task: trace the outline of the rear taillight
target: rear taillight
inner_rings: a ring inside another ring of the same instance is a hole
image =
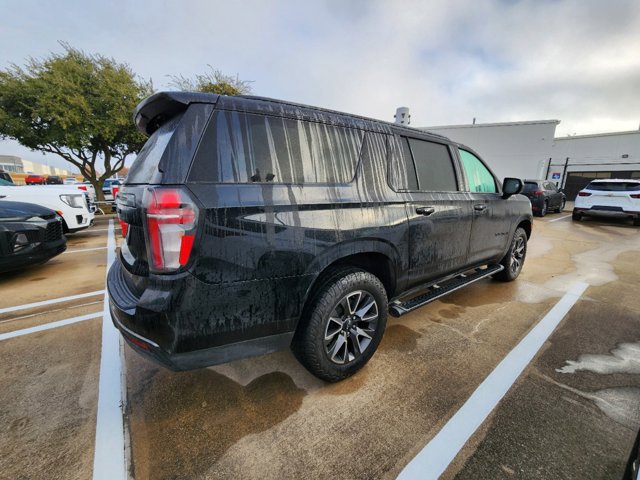
[[[121,227],[121,231],[123,238],[126,238],[129,225],[125,222],[121,220],[119,220],[119,222]]]
[[[592,195],[592,194],[588,192],[584,192],[582,191],[578,193],[578,196],[583,197],[587,197]]]
[[[149,265],[151,270],[157,272],[172,272],[188,263],[194,242],[198,213],[197,207],[185,191],[179,188],[158,187],[146,189],[142,200],[146,211],[146,239]]]
[[[115,199],[119,191],[119,186],[112,186],[111,189],[112,194],[114,198]]]
[[[631,194],[630,197],[636,199],[640,199],[640,194]]]
[[[85,191],[87,191],[87,187],[83,185],[84,186],[78,186],[78,189]]]
[[[531,192],[534,194],[532,195],[540,196],[544,194],[544,192],[539,190],[537,191]]]

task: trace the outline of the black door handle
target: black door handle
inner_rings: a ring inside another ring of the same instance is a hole
[[[485,210],[487,207],[487,205],[485,204],[478,204],[474,205],[474,210],[481,212]]]
[[[436,207],[419,207],[415,210],[417,214],[425,216],[428,216],[434,213],[436,209],[434,208]]]

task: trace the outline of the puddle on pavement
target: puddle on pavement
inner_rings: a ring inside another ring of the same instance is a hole
[[[176,478],[176,471],[184,478],[193,478],[201,475],[233,445],[245,436],[267,430],[296,412],[301,406],[305,391],[298,388],[289,376],[281,372],[273,372],[258,377],[245,386],[209,369],[178,373],[153,368],[147,371],[144,379],[135,379],[133,374],[130,383],[130,422],[136,478]]]
[[[387,326],[381,342],[378,348],[378,352],[398,351],[404,353],[408,353],[416,349],[417,345],[417,340],[423,335],[401,324],[395,324]]]
[[[623,343],[618,345],[615,349],[611,350],[610,355],[594,354],[583,354],[579,356],[577,361],[571,360],[566,361],[567,365],[556,370],[556,372],[567,374],[572,374],[578,371],[587,371],[600,374],[613,374],[617,373],[632,374],[640,374],[640,342],[635,343]]]

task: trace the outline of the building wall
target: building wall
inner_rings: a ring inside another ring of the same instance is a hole
[[[607,171],[640,170],[640,131],[624,132],[566,137],[556,138],[553,146],[552,167],[563,165],[568,157],[568,171]]]
[[[549,159],[552,155],[552,151],[556,127],[560,121],[554,120],[506,123],[427,127],[420,129],[434,132],[471,147],[486,161],[499,178],[509,177],[526,178],[542,178],[545,173]]]
[[[0,169],[13,173],[31,173],[43,175],[48,175],[71,176],[77,175],[77,173],[73,173],[67,169],[45,165],[40,163],[23,159],[17,156],[7,155],[0,155]]]
[[[552,160],[547,178],[555,182],[564,189],[569,199],[574,199],[580,189],[584,188],[591,180],[598,178],[640,178],[640,131],[621,132],[556,138],[554,143]]]
[[[17,156],[7,155],[0,155],[0,169],[12,173],[23,173],[23,167],[21,158]]]

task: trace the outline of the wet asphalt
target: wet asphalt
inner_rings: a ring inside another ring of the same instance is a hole
[[[172,373],[125,349],[127,400],[125,419],[131,442],[130,474],[138,479],[229,478],[393,478],[440,430],[502,359],[578,280],[590,285],[511,389],[453,460],[442,478],[591,478],[620,478],[640,420],[640,230],[626,222],[588,220],[574,224],[566,212],[535,220],[527,261],[521,278],[508,285],[486,279],[399,319],[391,319],[378,352],[362,371],[340,384],[327,385],[306,372],[288,351],[192,372]],[[90,478],[92,474],[101,335],[101,318],[0,341],[0,478]],[[106,249],[61,255],[43,266],[0,277],[0,308],[104,289]],[[0,334],[102,310],[102,295],[0,315]],[[106,246],[106,219],[99,218],[93,231],[69,236],[68,251]]]

